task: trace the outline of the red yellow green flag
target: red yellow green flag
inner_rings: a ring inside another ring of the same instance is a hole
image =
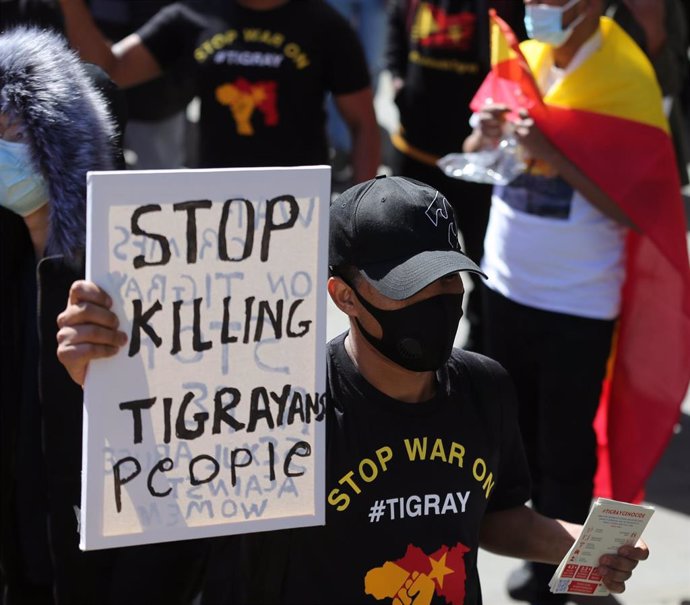
[[[508,105],[513,111],[526,108],[544,134],[624,211],[641,232],[629,231],[626,244],[626,276],[616,340],[596,422],[600,451],[596,486],[597,494],[624,500],[638,500],[645,482],[668,444],[690,381],[690,273],[682,198],[673,148],[654,71],[643,52],[617,24],[603,16],[601,20],[602,47],[551,88],[542,99],[532,74],[538,74],[550,59],[551,47],[533,40],[518,44],[508,25],[492,12],[492,69],[470,105],[476,112],[489,101]]]

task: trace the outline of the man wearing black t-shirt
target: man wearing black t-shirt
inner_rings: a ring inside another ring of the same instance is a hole
[[[326,93],[332,92],[339,110],[350,128],[353,141],[353,169],[356,182],[371,178],[378,168],[380,143],[366,61],[356,34],[344,18],[321,0],[191,0],[175,3],[163,9],[136,32],[111,47],[96,27],[83,0],[60,0],[69,39],[83,57],[102,66],[119,86],[126,87],[144,82],[160,74],[163,69],[171,69],[194,77],[201,102],[200,119],[200,166],[204,168],[327,164],[328,160],[324,102]]]
[[[514,0],[390,0],[386,64],[391,73],[395,101],[400,117],[399,127],[391,133],[391,142],[394,150],[390,164],[394,174],[417,179],[444,191],[452,205],[462,230],[464,249],[472,258],[481,259],[491,200],[491,187],[449,177],[436,164],[444,155],[461,151],[462,143],[472,130],[469,121],[471,115],[470,102],[490,68],[489,9],[493,8],[514,30],[518,36],[524,35],[524,5]],[[482,278],[471,274],[472,288],[467,294],[466,308],[469,331],[464,348],[478,352],[483,352]]]
[[[218,539],[209,576],[214,580],[204,590],[204,603],[373,603],[377,602],[481,604],[476,552],[480,546],[500,554],[558,564],[580,532],[580,526],[544,517],[523,504],[529,496],[529,478],[517,423],[515,395],[505,371],[493,360],[452,347],[460,316],[463,287],[459,272],[482,272],[460,249],[453,211],[444,195],[422,183],[400,177],[379,177],[346,190],[330,207],[329,295],[350,320],[350,330],[328,345],[327,380],[326,525]],[[92,282],[74,283],[68,306],[60,317],[59,357],[75,381],[82,383],[90,359],[111,356],[127,337],[111,327],[118,323],[107,307],[107,295]],[[599,570],[611,592],[621,592],[638,561],[648,558],[647,546],[640,542],[637,548],[622,547],[617,555],[603,556]]]

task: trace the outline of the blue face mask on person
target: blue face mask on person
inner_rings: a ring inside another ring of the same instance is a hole
[[[5,208],[23,217],[30,215],[48,203],[48,191],[44,178],[32,167],[29,148],[26,143],[12,142],[0,139],[0,206]]]
[[[567,28],[563,29],[563,16],[565,12],[577,4],[581,0],[572,0],[563,6],[553,6],[542,4],[525,6],[525,16],[524,21],[527,33],[530,38],[558,48],[566,43],[575,28],[584,18],[584,14],[579,15]]]

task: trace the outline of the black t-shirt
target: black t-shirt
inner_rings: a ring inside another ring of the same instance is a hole
[[[464,140],[470,133],[469,118],[471,114],[469,104],[490,68],[488,9],[493,5],[501,16],[520,32],[522,3],[515,0],[392,0],[390,12],[389,42],[387,52],[388,67],[394,75],[403,78],[404,85],[395,98],[399,110],[403,137],[409,145],[437,156],[460,151]]]
[[[389,602],[403,591],[428,595],[420,602],[459,605],[476,605],[482,602],[476,563],[480,528],[485,513],[522,505],[529,497],[529,477],[516,419],[516,403],[509,377],[495,361],[457,349],[437,375],[439,384],[437,397],[424,403],[407,404],[387,397],[363,380],[344,349],[344,334],[329,343],[326,490],[326,526],[246,536],[244,564],[251,567],[242,580],[250,583],[247,602],[315,603],[343,604]]]
[[[293,0],[275,9],[264,11],[247,9],[230,0],[207,0],[203,2],[179,2],[164,9],[138,31],[146,46],[163,68],[179,66],[179,58],[186,58],[184,68],[195,75],[201,101],[200,132],[201,167],[224,167],[305,165],[328,163],[324,100],[328,90],[337,95],[359,91],[369,85],[369,74],[360,43],[350,25],[333,9],[320,0]]]
[[[194,78],[189,74],[184,74],[174,69],[167,70],[159,77],[139,85],[130,87],[125,90],[129,119],[148,122],[164,120],[184,110],[196,94]],[[89,7],[98,27],[109,40],[121,40],[143,25],[167,5],[173,4],[174,0],[140,0],[133,2],[126,0],[89,0]]]

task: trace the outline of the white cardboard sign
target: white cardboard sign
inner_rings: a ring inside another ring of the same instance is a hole
[[[97,172],[88,174],[87,277],[107,291],[128,341],[114,358],[91,362],[85,383],[80,547],[85,550],[323,524],[324,514],[326,286],[330,168],[321,167],[119,172]]]

